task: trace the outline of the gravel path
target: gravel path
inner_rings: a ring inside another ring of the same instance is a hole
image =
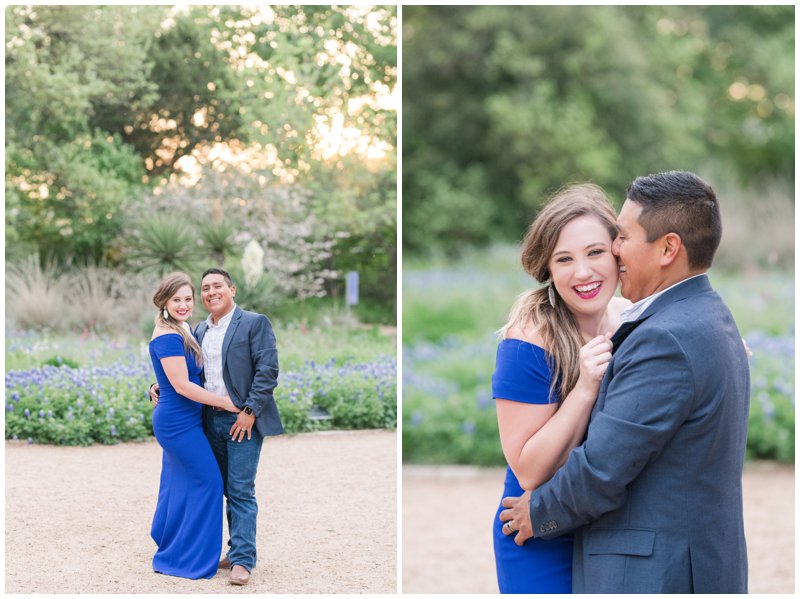
[[[76,448],[6,442],[5,506],[6,512],[5,592],[10,593],[395,593],[397,586],[397,492],[396,431],[339,431],[267,438],[264,443],[256,485],[259,502],[258,539],[259,562],[247,587],[230,586],[225,571],[208,580],[188,580],[154,573],[150,564],[156,547],[148,535],[156,499],[162,452],[156,441]],[[366,505],[370,521],[381,526],[364,527]]]
[[[402,589],[404,593],[497,593],[491,534],[491,520],[498,506],[503,486],[504,469],[481,469],[470,467],[426,467],[404,465],[403,473]],[[795,576],[794,525],[794,467],[765,461],[746,464],[743,480],[745,499],[744,512],[749,561],[749,593],[793,593]]]

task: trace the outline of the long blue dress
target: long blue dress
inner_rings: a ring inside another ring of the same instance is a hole
[[[499,519],[499,514],[504,508],[500,504],[493,522],[493,538],[499,589],[501,593],[549,593],[556,594],[571,593],[572,573],[573,535],[567,534],[548,540],[534,538],[527,540],[521,548],[514,543],[514,535],[505,536],[501,529],[503,524]],[[548,404],[551,375],[543,348],[518,339],[504,339],[499,344],[496,357],[496,368],[492,378],[493,397],[532,404]],[[506,474],[503,496],[520,496],[524,492],[510,467]]]
[[[155,572],[192,579],[211,578],[216,574],[222,546],[223,511],[222,507],[223,485],[219,467],[203,430],[202,419],[202,405],[177,393],[169,382],[160,361],[164,357],[185,356],[190,381],[200,385],[200,369],[191,354],[185,349],[182,337],[175,332],[154,338],[150,343],[149,350],[160,392],[158,404],[153,413],[153,427],[156,438],[163,449],[162,469],[156,509],[151,528],[151,536],[159,547],[152,561]]]

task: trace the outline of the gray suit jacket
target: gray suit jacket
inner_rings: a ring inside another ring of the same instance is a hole
[[[565,465],[532,495],[530,506],[534,535],[545,539],[575,530],[573,566],[573,592],[582,593],[747,593],[747,558],[743,524],[741,478],[746,445],[749,404],[749,367],[741,336],[729,311],[704,275],[689,280],[663,293],[635,322],[623,324],[613,339],[615,350],[600,389],[584,443],[571,452]]]
[[[225,335],[222,348],[223,368],[223,380],[234,404],[241,409],[250,405],[256,417],[254,427],[263,436],[283,434],[283,427],[273,394],[279,373],[276,340],[270,321],[266,316],[243,310],[237,305]],[[203,321],[196,328],[195,335],[201,345],[207,328],[207,322]],[[212,409],[205,405],[206,410]]]

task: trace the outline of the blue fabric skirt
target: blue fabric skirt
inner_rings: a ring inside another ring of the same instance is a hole
[[[173,392],[163,392],[153,414],[153,427],[156,438],[163,449],[162,469],[156,509],[151,528],[151,536],[159,547],[152,561],[155,572],[192,579],[213,577],[217,571],[222,545],[223,512],[222,508],[223,488],[220,470],[202,426],[202,406]]]
[[[496,565],[499,590],[504,594],[537,594],[541,593],[558,594],[567,594],[572,592],[572,576],[573,534],[567,534],[548,540],[534,538],[527,540],[521,548],[514,543],[514,535],[505,536],[501,530],[503,524],[499,519],[500,512],[504,509],[501,504],[496,512],[493,524],[493,534]],[[503,496],[520,496],[524,493],[510,467],[508,467],[504,487]]]

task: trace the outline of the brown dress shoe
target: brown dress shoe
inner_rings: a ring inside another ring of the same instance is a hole
[[[218,568],[221,569],[230,569],[231,567],[231,563],[227,555],[219,561]]]
[[[240,585],[245,585],[249,582],[250,574],[243,566],[237,564],[232,567],[229,580],[231,584]]]

